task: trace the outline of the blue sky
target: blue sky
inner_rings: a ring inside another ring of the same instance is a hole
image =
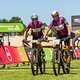
[[[71,16],[74,15],[80,15],[80,8],[79,10],[80,6],[80,0],[0,0],[0,18],[10,19],[10,18],[14,16],[18,16],[23,20],[24,24],[25,24],[27,25],[30,20],[30,17],[32,13],[37,13],[39,15],[39,19],[42,21],[47,23],[48,25],[52,19],[51,14],[52,11],[56,10],[60,12],[60,15],[65,17],[71,26]]]

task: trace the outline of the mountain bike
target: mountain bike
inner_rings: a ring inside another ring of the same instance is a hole
[[[42,74],[46,73],[45,72],[45,62],[46,64],[45,59],[45,54],[41,52],[39,45],[38,43],[37,45],[37,40],[33,40],[29,41],[22,41],[28,44],[29,45],[28,43],[30,43],[28,42],[32,43],[31,56],[31,70],[33,75],[38,75],[38,68],[40,68],[41,75]],[[43,40],[44,39],[40,40],[43,41]]]
[[[60,66],[62,66],[63,72],[64,73],[69,73],[70,71],[70,69],[68,69],[66,70],[67,63],[67,59],[68,55],[67,57],[66,46],[63,50],[62,42],[65,40],[69,40],[68,39],[68,38],[62,38],[64,39],[59,39],[53,40],[53,45],[54,43],[53,47],[52,58],[52,64],[54,73],[57,77],[58,74],[60,74]],[[75,34],[73,33],[71,33],[71,38],[69,38],[70,39],[75,37]]]

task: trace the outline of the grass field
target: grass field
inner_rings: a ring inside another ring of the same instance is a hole
[[[19,67],[15,67],[15,65],[11,64],[6,66],[9,68],[4,69],[0,69],[0,80],[80,80],[80,60],[73,60],[71,64],[71,70],[70,74],[63,74],[62,69],[60,75],[59,76],[55,76],[53,72],[52,65],[52,63],[51,62],[47,62],[46,65],[46,73],[42,75],[39,73],[38,75],[34,76],[33,76],[31,72],[30,65],[27,64],[27,62],[24,66],[21,62]]]

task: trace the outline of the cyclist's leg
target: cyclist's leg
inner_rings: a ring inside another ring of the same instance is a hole
[[[68,41],[65,41],[66,48],[67,56],[67,65],[70,69],[71,58],[70,49],[70,40],[66,40]]]
[[[43,48],[41,44],[36,44],[38,45],[39,55],[39,59],[38,57],[39,61],[39,65],[41,74],[43,74],[42,65],[42,54],[44,54],[45,56]]]
[[[44,53],[43,46],[40,44],[38,44],[38,46],[41,52]]]
[[[41,46],[41,41],[39,40],[43,37],[41,35],[39,36],[33,36],[33,40],[38,40],[37,44],[35,44],[36,47],[39,51],[39,53],[45,53],[44,52],[42,44]],[[34,43],[33,46],[34,48]],[[41,55],[42,54],[40,54],[40,55]]]
[[[38,65],[39,65],[41,74],[43,74],[42,67],[42,62],[41,57],[41,53],[44,53],[43,47],[42,46],[40,40],[42,37],[42,35],[39,36],[35,37],[37,36],[33,36],[33,39],[38,40],[37,47],[39,55],[38,62],[39,62]]]
[[[42,46],[41,43],[40,39],[41,39],[43,35],[35,36],[33,34],[33,40],[38,40],[37,44],[39,48],[41,51],[42,53],[44,51]]]
[[[43,38],[43,34],[39,36],[38,39],[38,45],[39,49],[42,54],[45,54],[43,47],[41,44],[41,39]]]

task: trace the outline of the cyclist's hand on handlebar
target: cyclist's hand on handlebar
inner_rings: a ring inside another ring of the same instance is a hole
[[[24,45],[27,44],[27,46],[31,47],[30,46],[28,43],[30,42],[26,40],[28,39],[23,39],[22,41]]]
[[[71,39],[71,36],[69,35],[66,37],[61,39],[61,41],[65,41]]]
[[[25,43],[27,40],[28,39],[24,39],[21,41]]]
[[[65,38],[70,39],[72,37],[69,35]]]

